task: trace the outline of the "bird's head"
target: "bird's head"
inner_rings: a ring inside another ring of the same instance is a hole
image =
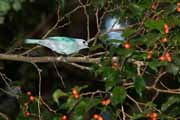
[[[86,40],[82,39],[76,39],[77,45],[78,43],[79,50],[89,48],[88,46],[88,42]]]

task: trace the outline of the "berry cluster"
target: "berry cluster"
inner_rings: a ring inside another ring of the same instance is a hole
[[[152,120],[157,120],[158,118],[158,114],[155,112],[151,113],[153,114],[146,114],[146,117],[151,119]]]
[[[26,93],[29,99],[29,101],[25,102],[24,105],[26,109],[27,110],[28,110],[29,104],[30,102],[34,102],[35,98],[32,94],[31,91],[29,91]],[[26,117],[28,117],[32,114],[31,113],[30,111],[26,111],[25,114]]]
[[[180,2],[178,2],[177,5],[177,12],[180,12]]]
[[[75,99],[76,97],[76,99],[80,98],[80,96],[78,90],[75,88],[73,88],[72,91],[72,93]]]
[[[104,120],[102,116],[98,114],[94,114],[93,117],[95,120]]]

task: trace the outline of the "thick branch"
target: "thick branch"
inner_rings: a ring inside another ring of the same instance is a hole
[[[18,61],[27,62],[39,63],[54,62],[62,62],[75,63],[73,62],[78,63],[98,63],[100,62],[100,58],[96,58],[82,57],[66,57],[62,56],[56,57],[49,56],[39,57],[30,57],[18,55],[8,54],[0,54],[0,60]]]

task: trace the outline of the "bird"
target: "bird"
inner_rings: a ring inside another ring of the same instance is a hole
[[[119,23],[117,18],[115,17],[108,17],[105,21],[105,30],[106,32],[111,29],[120,29],[124,28],[122,24],[123,23]],[[113,32],[109,32],[108,35],[109,39],[123,40],[124,39],[122,35],[122,32],[120,31],[114,32],[116,31],[111,31]]]
[[[101,29],[102,33],[107,33],[106,36],[107,34],[107,38],[104,40],[103,38],[103,42],[105,45],[111,43],[109,44],[116,47],[118,46],[125,40],[123,36],[123,31],[121,31],[122,28],[122,30],[126,28],[127,24],[127,23],[122,22],[118,22],[120,21],[117,17],[113,16],[109,16],[111,15],[107,16],[103,22],[102,27],[101,25]]]
[[[70,37],[60,36],[54,36],[52,37],[48,37],[44,39],[25,39],[25,43],[28,44],[37,44],[48,48],[57,53],[66,55],[70,55],[76,53],[78,53],[80,50],[90,48],[88,47],[88,43],[87,41],[83,39]]]

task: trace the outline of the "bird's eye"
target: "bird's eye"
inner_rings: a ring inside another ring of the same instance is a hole
[[[87,43],[85,42],[87,41],[83,41],[83,44]]]

